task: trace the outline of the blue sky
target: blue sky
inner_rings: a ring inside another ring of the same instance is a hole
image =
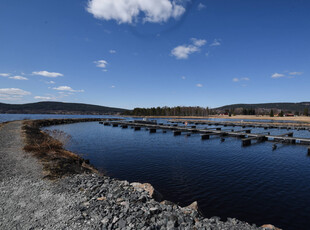
[[[185,105],[214,107],[235,103],[290,102],[309,101],[310,73],[310,2],[305,0],[143,0],[117,0],[43,0],[0,0],[0,102],[9,103],[24,103],[51,100],[57,101],[86,103],[125,108]]]

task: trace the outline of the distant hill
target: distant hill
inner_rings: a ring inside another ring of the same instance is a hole
[[[223,111],[228,110],[241,108],[246,109],[253,109],[272,110],[270,109],[287,111],[296,112],[303,112],[305,108],[308,108],[310,111],[310,102],[302,102],[298,103],[273,103],[253,104],[235,104],[219,107],[214,109],[218,111]]]
[[[12,113],[17,114],[15,113],[26,114],[91,114],[95,115],[100,114],[113,114],[122,113],[128,110],[125,109],[117,108],[94,105],[77,103],[50,102],[37,102],[39,103],[17,104],[10,104],[0,103],[0,113]]]

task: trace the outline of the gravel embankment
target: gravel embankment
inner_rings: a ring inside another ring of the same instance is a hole
[[[94,174],[82,174],[70,176],[56,181],[43,180],[42,167],[39,161],[23,151],[23,138],[21,134],[22,121],[8,123],[0,128],[0,229],[54,229],[170,229],[260,229],[247,223],[232,219],[228,219],[225,223],[216,218],[203,218],[197,211],[190,208],[182,208],[170,202],[158,202],[151,198],[149,191],[141,188],[141,184],[130,184],[126,181],[120,181]]]

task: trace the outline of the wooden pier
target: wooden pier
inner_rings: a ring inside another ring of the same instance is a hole
[[[293,132],[286,133],[277,135],[271,135],[270,132],[252,133],[253,129],[243,129],[235,131],[232,129],[223,129],[219,127],[215,128],[208,128],[200,129],[195,126],[180,126],[176,124],[172,125],[166,124],[158,124],[154,123],[150,124],[144,123],[139,123],[132,121],[110,121],[109,124],[105,122],[104,125],[108,125],[112,125],[112,127],[116,127],[120,126],[124,129],[130,127],[137,131],[142,129],[140,128],[144,128],[150,132],[148,133],[156,133],[158,129],[163,131],[163,133],[167,133],[168,130],[172,131],[174,136],[178,136],[184,133],[187,137],[194,133],[200,134],[202,140],[210,139],[211,136],[217,136],[221,137],[221,140],[224,141],[224,136],[240,138],[242,142],[242,146],[248,146],[252,144],[252,141],[256,141],[256,143],[267,141],[278,143],[287,144],[291,144],[310,145],[310,138],[293,137]],[[310,152],[310,146],[307,151]],[[221,123],[217,123],[218,125]],[[230,125],[224,126],[226,127]]]
[[[294,123],[290,122],[281,124],[282,123],[265,122],[261,122],[241,121],[221,121],[201,120],[196,120],[176,119],[172,119],[174,120],[169,120],[167,121],[175,125],[176,124],[184,124],[186,121],[189,125],[193,124],[196,125],[221,126],[225,127],[229,126],[234,127],[240,127],[244,128],[249,127],[254,128],[275,129],[285,129],[289,130],[291,129],[302,130],[306,130],[310,131],[310,124],[308,123],[300,123],[298,122]]]

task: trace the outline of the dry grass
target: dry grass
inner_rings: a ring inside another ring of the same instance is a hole
[[[42,162],[45,178],[52,179],[57,179],[68,175],[89,172],[98,172],[93,167],[86,163],[88,161],[71,152],[64,149],[64,143],[70,141],[70,137],[63,132],[59,131],[45,132],[40,130],[40,121],[25,121],[23,128],[25,136],[26,143],[24,147],[24,150],[31,153]]]

